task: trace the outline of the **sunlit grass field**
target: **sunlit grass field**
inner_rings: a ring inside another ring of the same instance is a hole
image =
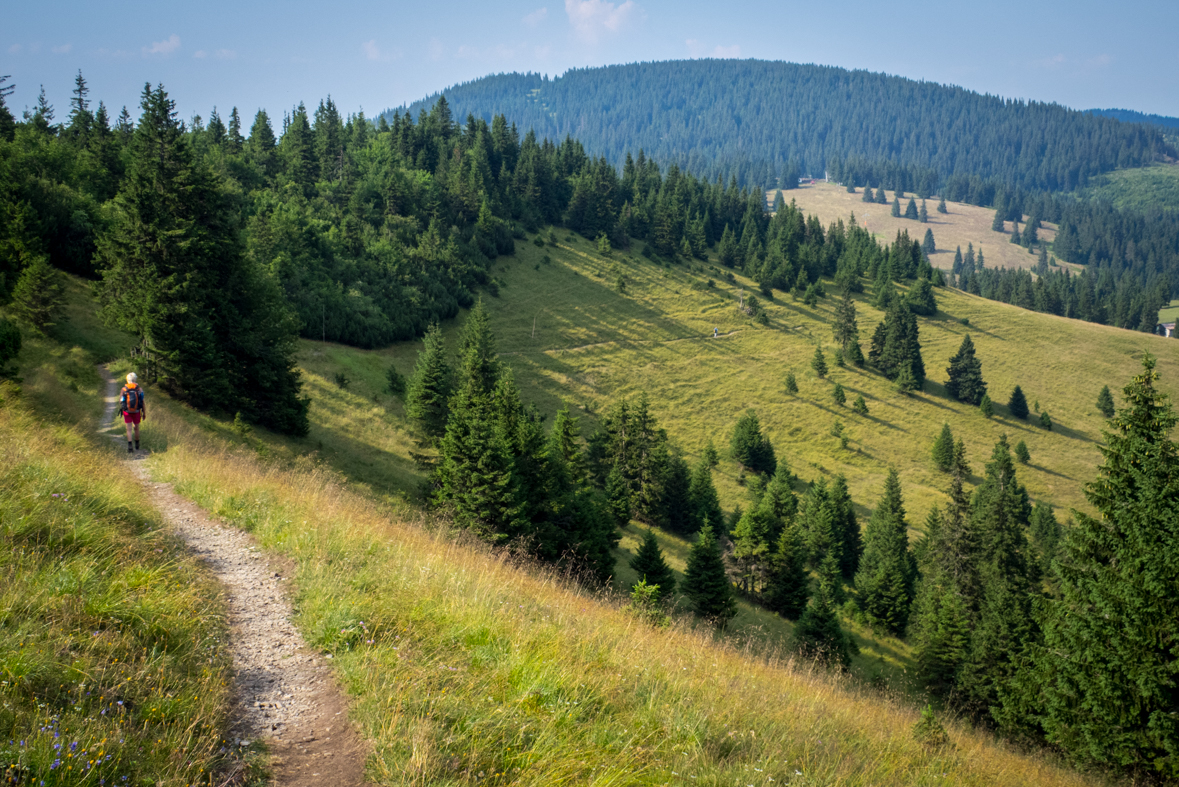
[[[1082,192],[1085,196],[1109,201],[1120,209],[1151,210],[1159,208],[1179,212],[1179,164],[1158,164],[1150,167],[1118,170],[1095,177]]]

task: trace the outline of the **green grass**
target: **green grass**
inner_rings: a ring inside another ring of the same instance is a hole
[[[12,385],[0,386],[0,565],[0,779],[2,783],[61,785],[131,784],[205,785],[229,760],[224,735],[230,658],[223,649],[225,626],[216,589],[178,543],[166,535],[148,499],[120,461],[72,428],[50,425],[30,412]]]
[[[1080,192],[1086,196],[1110,201],[1116,207],[1123,209],[1146,210],[1160,208],[1179,211],[1179,165],[1160,164],[1149,167],[1118,170],[1093,178],[1088,186]]]

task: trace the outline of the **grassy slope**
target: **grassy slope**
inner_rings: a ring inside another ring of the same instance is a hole
[[[264,546],[296,561],[297,622],[312,645],[334,654],[333,663],[355,697],[353,716],[376,745],[367,772],[382,785],[609,785],[718,784],[874,785],[879,784],[1078,785],[1102,782],[1059,767],[1042,754],[1025,756],[957,723],[947,724],[955,748],[928,751],[909,735],[918,713],[905,702],[778,657],[753,640],[744,646],[716,641],[710,632],[679,624],[660,630],[635,621],[615,600],[571,586],[547,571],[423,526],[411,505],[383,503],[349,489],[335,472],[301,462],[259,461],[261,449],[273,458],[275,449],[250,436],[230,442],[201,416],[157,397],[145,434],[151,445],[169,446],[150,460],[154,472],[215,513],[253,532]]]
[[[419,346],[413,342],[374,353],[304,342],[302,356],[313,398],[313,433],[305,442],[235,434],[230,425],[157,397],[144,436],[155,472],[213,511],[255,532],[266,546],[296,559],[299,623],[311,643],[337,654],[336,664],[357,698],[356,717],[378,748],[370,772],[387,784],[560,784],[767,783],[769,778],[801,784],[1089,784],[1094,780],[1055,767],[1040,754],[1025,758],[958,724],[949,725],[956,750],[921,750],[907,734],[917,715],[905,702],[773,657],[755,627],[785,629],[770,616],[743,612],[746,646],[726,645],[681,624],[663,632],[637,624],[613,600],[576,590],[547,573],[428,531],[397,492],[411,493],[418,479],[406,455],[411,445],[398,401],[380,391],[389,362],[408,374]],[[1070,480],[1036,468],[1024,474],[1037,497],[1054,482],[1071,498],[1096,461],[1095,445],[1083,439],[1100,425],[1089,403],[1102,379],[1119,385],[1137,365],[1133,355],[1148,337],[1035,315],[955,293],[945,300],[950,314],[970,317],[989,378],[1006,386],[1013,371],[1072,431],[1048,434],[981,417],[935,396],[899,397],[880,379],[855,370],[832,373],[870,400],[871,419],[839,413],[854,434],[853,453],[841,452],[826,432],[834,415],[824,383],[804,371],[816,339],[827,342],[828,301],[814,311],[789,303],[770,304],[771,327],[757,327],[737,314],[730,285],[707,288],[700,277],[638,261],[601,260],[578,240],[561,249],[525,247],[504,265],[502,297],[489,300],[503,349],[528,397],[552,414],[563,399],[590,406],[587,420],[616,398],[645,388],[674,440],[694,455],[710,436],[721,446],[741,407],[757,406],[783,456],[805,480],[840,469],[849,473],[857,503],[872,505],[889,461],[901,467],[915,522],[941,494],[942,482],[923,457],[944,416],[968,439],[976,468],[1003,429],[1031,436],[1033,454],[1073,467]],[[942,318],[921,324],[931,370],[956,347],[963,326]],[[1053,365],[1079,389],[1093,387],[1074,419],[1063,416],[1071,388],[1048,379]],[[745,499],[727,460],[717,476],[727,506]],[[870,649],[860,668],[876,654],[904,663],[903,645],[864,641]],[[1152,343],[1166,382],[1174,390],[1177,355]],[[48,398],[69,388],[72,375],[57,371],[38,389]],[[800,370],[800,397],[783,396],[779,379],[786,368]],[[83,300],[78,300],[73,331],[97,337]],[[672,565],[682,565],[687,544],[664,537]],[[1018,341],[1027,345],[1006,362],[990,357]],[[626,293],[615,292],[616,263],[626,267]],[[861,329],[869,329],[879,315],[861,304]],[[353,381],[345,393],[329,381],[341,371]],[[363,481],[376,495],[349,490],[347,480]],[[621,546],[634,548],[640,531],[632,525]],[[703,339],[716,324],[726,338]]]
[[[1160,164],[1155,166],[1120,170],[1096,177],[1082,192],[1085,196],[1111,201],[1117,208],[1142,210],[1162,207],[1171,210],[1179,210],[1179,164]]]
[[[875,234],[880,241],[891,243],[899,230],[907,230],[911,237],[922,241],[926,228],[932,230],[938,251],[931,255],[931,264],[946,270],[951,268],[956,247],[961,246],[964,254],[969,243],[983,249],[987,268],[1033,268],[1036,263],[1036,255],[1010,241],[1011,222],[1005,225],[1006,233],[1002,234],[991,230],[995,210],[959,203],[947,202],[948,214],[936,213],[937,199],[927,200],[928,224],[922,224],[917,221],[891,217],[892,192],[887,192],[889,204],[862,203],[862,187],[854,194],[847,193],[844,186],[820,182],[783,193],[787,202],[794,200],[805,213],[818,215],[825,225],[840,219],[846,222],[853,211],[859,222]],[[1055,239],[1056,225],[1045,223],[1038,236],[1049,243]],[[907,203],[907,198],[902,200],[902,210]]]
[[[107,350],[120,347],[120,336],[94,327],[86,289],[71,281],[69,314],[75,318],[46,337],[26,335],[19,365],[24,384],[0,383],[0,656],[0,781],[44,785],[145,784],[180,785],[203,783],[226,767],[225,734],[229,656],[221,650],[225,626],[217,590],[179,544],[167,537],[142,487],[93,428],[102,407],[102,384],[93,364]]]
[[[527,399],[551,416],[566,401],[579,410],[587,434],[597,414],[617,400],[645,390],[660,421],[691,460],[711,440],[723,451],[738,413],[755,407],[779,454],[804,481],[845,473],[862,522],[878,500],[889,465],[900,471],[915,537],[930,507],[945,501],[946,479],[930,463],[927,453],[944,420],[965,440],[977,481],[999,435],[1027,442],[1033,461],[1019,473],[1034,499],[1045,500],[1063,509],[1086,508],[1081,486],[1094,477],[1103,421],[1093,404],[1102,384],[1117,392],[1138,366],[1137,354],[1145,348],[1159,356],[1164,388],[1179,392],[1179,345],[1155,337],[1033,313],[953,291],[939,291],[943,313],[920,324],[929,382],[920,396],[897,395],[885,379],[861,369],[833,369],[827,379],[843,383],[850,401],[862,393],[871,411],[864,418],[830,400],[831,382],[817,379],[808,366],[816,341],[823,344],[831,362],[831,297],[811,310],[787,296],[767,305],[771,326],[759,327],[735,309],[738,289],[753,290],[749,281],[730,286],[715,272],[716,287],[706,287],[707,276],[627,257],[600,258],[585,240],[539,250],[529,243],[501,268],[501,297],[487,299],[500,347]],[[400,402],[383,391],[388,364],[410,375],[420,344],[407,343],[374,353],[306,341],[301,356],[314,395],[312,441],[331,466],[382,491],[412,494],[419,478],[407,456],[412,444]],[[967,332],[973,337],[995,400],[1002,403],[1016,383],[1054,417],[1053,433],[1008,417],[1001,403],[991,420],[943,395],[944,368]],[[911,662],[906,644],[851,627],[863,652],[856,671],[869,678],[881,672],[892,681]],[[736,630],[762,632],[773,642],[788,636],[789,623],[743,604]],[[714,475],[725,506],[746,505],[749,494],[737,484],[738,468],[726,459]],[[624,588],[631,576],[625,562],[641,540],[641,526],[631,525],[620,543],[618,581]],[[671,535],[659,534],[672,567],[682,571],[689,545]],[[882,314],[859,301],[861,336],[866,340]],[[851,434],[851,451],[841,450],[830,429],[838,418]],[[788,369],[798,374],[799,396],[785,395],[782,381]],[[353,382],[345,392],[329,381],[342,372]],[[619,294],[613,285],[619,271],[626,272],[625,293]],[[452,348],[458,324],[445,328]],[[715,326],[723,338],[709,339]]]

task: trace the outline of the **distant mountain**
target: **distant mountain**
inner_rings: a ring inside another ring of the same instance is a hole
[[[1128,123],[1151,124],[1170,129],[1179,129],[1179,118],[1143,113],[1131,110],[1119,109],[1090,109],[1088,113],[1099,116],[1113,118],[1122,122]]]
[[[743,185],[787,186],[801,175],[851,177],[858,182],[882,183],[928,194],[956,180],[956,199],[972,201],[969,178],[1033,190],[1062,191],[1082,186],[1094,175],[1122,167],[1144,166],[1173,151],[1158,130],[1049,104],[1010,100],[934,83],[834,67],[751,60],[689,60],[574,69],[557,78],[517,73],[493,75],[443,90],[456,119],[504,114],[522,130],[557,139],[572,134],[593,154],[602,155],[617,165],[640,148],[661,164],[673,163],[707,177],[735,175]],[[438,93],[407,107],[414,116],[438,100]]]

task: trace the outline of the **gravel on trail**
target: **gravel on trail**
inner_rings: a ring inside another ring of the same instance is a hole
[[[286,591],[289,569],[257,547],[251,535],[237,528],[217,522],[196,505],[176,493],[169,484],[152,482],[144,464],[135,462],[135,470],[170,529],[186,542],[224,587],[234,679],[229,731],[236,745],[244,746],[261,738],[271,755],[271,770],[275,787],[310,787],[327,784],[337,787],[364,786],[363,767],[368,749],[347,719],[347,702],[323,656],[308,648],[292,621],[292,610]],[[98,367],[107,384],[106,406],[100,431],[113,425],[118,402],[119,382],[103,367]],[[146,458],[146,452],[136,451],[129,458],[136,461]],[[124,441],[121,429],[110,437]]]

